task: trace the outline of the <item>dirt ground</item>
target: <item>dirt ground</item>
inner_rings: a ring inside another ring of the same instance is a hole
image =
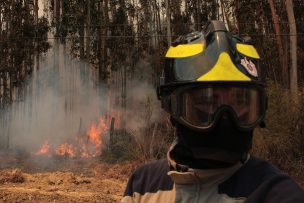
[[[128,178],[138,163],[133,162],[129,162],[117,164],[110,164],[104,163],[97,159],[73,159],[60,157],[20,158],[11,158],[7,156],[0,155],[0,202],[52,202],[50,203],[61,202],[119,202],[122,197]]]

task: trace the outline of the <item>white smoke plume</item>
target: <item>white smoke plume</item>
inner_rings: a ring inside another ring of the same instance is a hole
[[[55,48],[51,49],[43,58],[39,70],[35,71],[31,78],[29,79],[25,96],[23,101],[17,102],[11,106],[7,114],[10,114],[10,118],[7,122],[5,133],[2,133],[2,139],[9,134],[10,140],[10,149],[19,148],[25,149],[30,152],[36,152],[46,139],[53,145],[57,146],[62,143],[72,140],[81,133],[84,133],[93,122],[97,122],[100,117],[107,114],[109,109],[107,87],[108,86],[98,83],[97,74],[94,69],[87,67],[90,65],[70,58],[61,45],[57,53]],[[158,120],[161,114],[159,102],[157,101],[154,87],[151,84],[151,74],[145,71],[145,75],[140,75],[131,81],[127,81],[127,96],[126,123],[127,129],[136,130],[145,126],[148,123],[143,119],[147,106],[153,110],[150,119],[151,122]],[[147,70],[151,69],[148,62],[143,60],[137,65],[143,67]],[[122,109],[118,106],[116,110],[121,111]]]

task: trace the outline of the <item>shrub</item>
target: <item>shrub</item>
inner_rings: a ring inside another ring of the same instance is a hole
[[[267,91],[269,103],[265,120],[266,124],[266,129],[257,129],[255,132],[253,149],[253,153],[257,156],[270,161],[280,168],[282,170],[294,177],[299,183],[304,184],[304,175],[302,175],[300,171],[304,170],[304,159],[303,161],[304,147],[304,99],[303,92],[299,92],[299,103],[295,103],[291,98],[289,90],[281,87],[281,86],[270,81],[267,86]]]

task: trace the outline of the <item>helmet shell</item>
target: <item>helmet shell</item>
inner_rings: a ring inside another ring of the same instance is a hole
[[[169,49],[166,55],[164,73],[160,86],[164,86],[164,87],[184,85],[188,83],[215,82],[239,82],[254,83],[264,85],[264,77],[263,77],[260,65],[260,57],[254,46],[250,44],[249,40],[240,38],[238,35],[230,33],[227,30],[224,23],[220,21],[210,21],[206,26],[203,32],[196,32],[178,38]]]
[[[260,64],[260,57],[254,46],[250,43],[250,38],[242,38],[235,34],[228,32],[223,22],[219,21],[210,21],[205,27],[202,32],[194,32],[187,35],[179,37],[172,45],[166,53],[165,65],[163,75],[160,79],[160,84],[157,90],[158,97],[162,102],[162,106],[167,112],[171,113],[171,105],[170,96],[173,91],[179,87],[193,84],[216,83],[222,84],[233,83],[243,83],[265,87],[265,79]]]

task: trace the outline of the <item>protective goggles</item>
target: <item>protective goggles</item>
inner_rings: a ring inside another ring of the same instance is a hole
[[[264,118],[267,106],[267,99],[264,88],[262,86],[246,84],[227,84],[223,85],[217,84],[202,84],[198,85],[192,85],[185,87],[179,88],[172,92],[170,99],[171,104],[170,107],[170,111],[174,119],[187,126],[197,130],[208,130],[213,127],[218,120],[225,114],[234,120],[238,128],[245,130],[252,129],[262,122]]]

